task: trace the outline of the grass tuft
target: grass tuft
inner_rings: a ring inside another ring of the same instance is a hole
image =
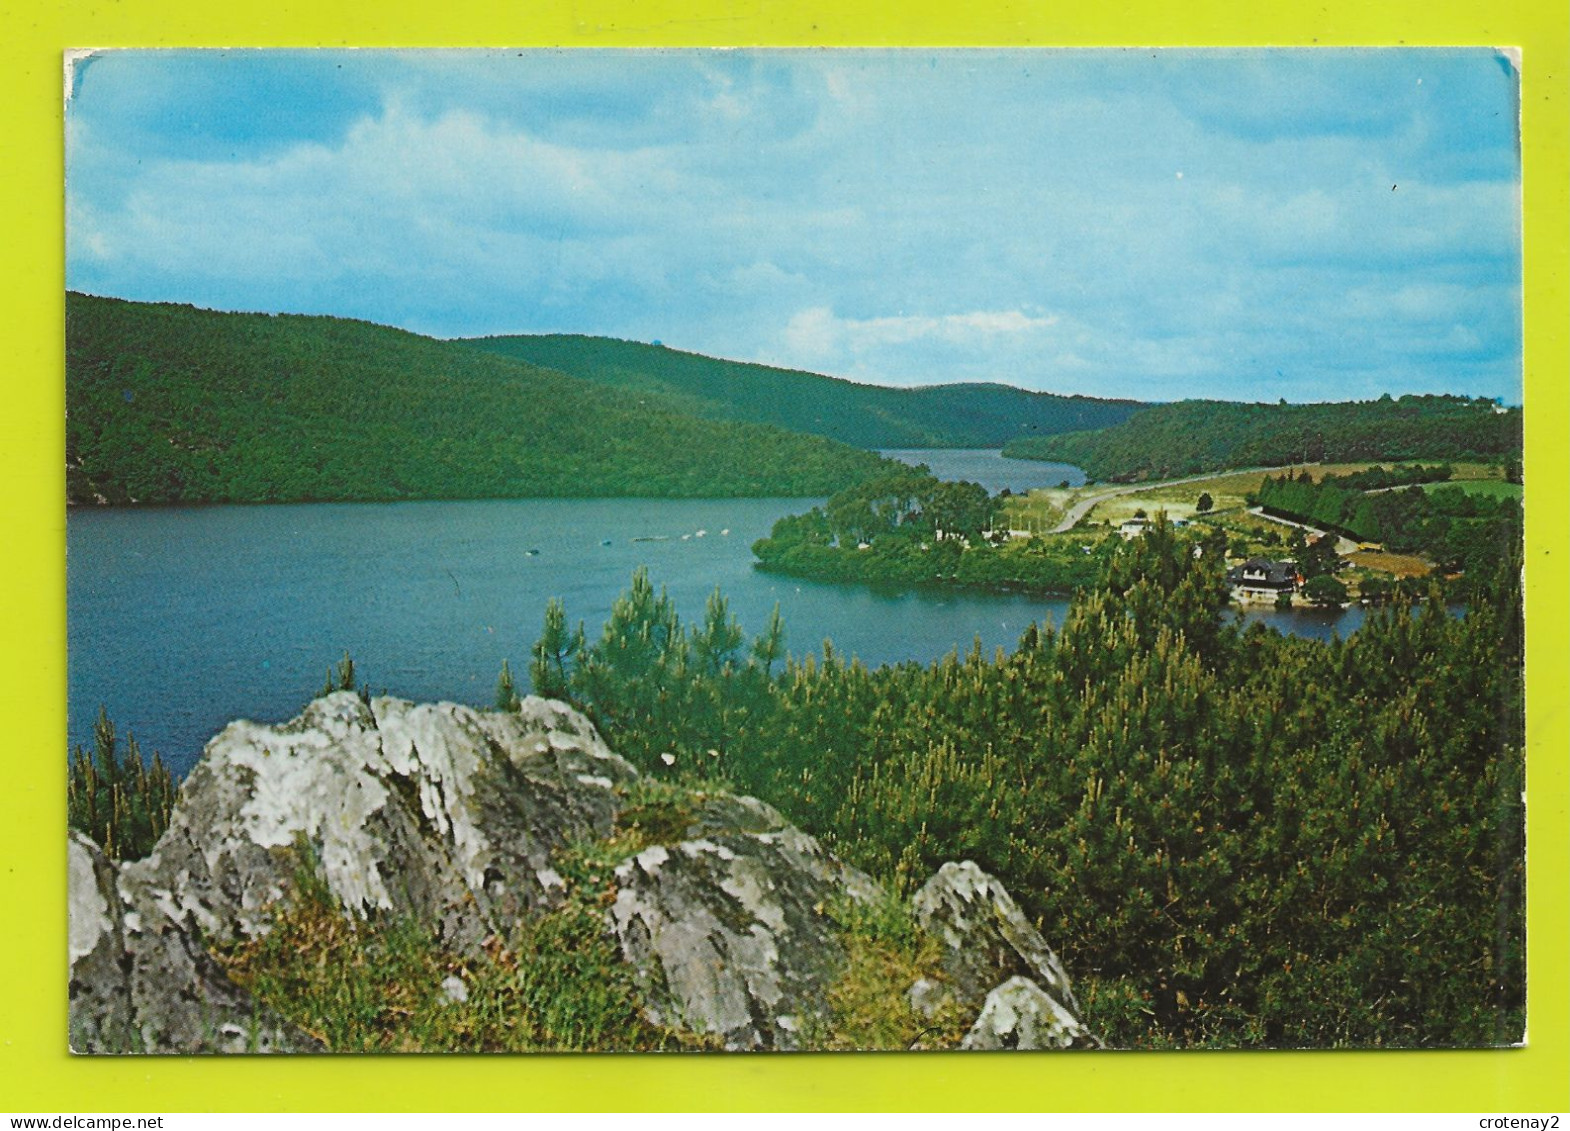
[[[217,955],[233,979],[261,1001],[336,1052],[675,1051],[710,1047],[706,1039],[647,1021],[632,970],[622,963],[601,917],[603,890],[584,883],[573,884],[563,907],[519,928],[513,939],[488,939],[480,955],[457,955],[444,948],[429,929],[404,919],[345,917],[321,879],[308,853],[303,853],[290,896],[277,910],[270,933]],[[443,987],[461,985],[461,1001]]]
[[[848,956],[842,973],[829,989],[827,1000],[830,1021],[809,1027],[804,1044],[814,1051],[892,1051],[958,1048],[975,1011],[963,1009],[950,995],[929,1018],[918,1013],[909,1000],[908,992],[919,979],[943,980],[940,943],[917,927],[907,904],[888,894],[871,905],[845,899],[836,901],[824,909],[836,923]]]

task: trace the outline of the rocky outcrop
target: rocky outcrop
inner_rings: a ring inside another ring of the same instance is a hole
[[[71,1034],[76,1051],[309,1051],[316,1042],[271,1015],[231,982],[203,945],[232,946],[265,934],[306,869],[345,916],[412,919],[429,927],[445,950],[481,959],[487,943],[560,906],[568,886],[556,869],[563,849],[626,834],[620,823],[641,820],[628,797],[641,789],[634,767],[612,752],[585,718],[562,703],[530,697],[516,711],[495,713],[341,693],[324,696],[283,726],[234,722],[213,739],[183,787],[168,830],[147,859],[117,867],[82,837],[71,838]],[[651,1021],[700,1033],[730,1049],[791,1049],[824,1027],[829,989],[846,965],[844,934],[832,910],[885,898],[875,884],[754,798],[676,792],[681,796],[613,862],[601,900],[607,933],[635,974]],[[947,865],[914,901],[918,918],[944,942],[944,970],[909,997],[918,1013],[957,1000],[982,1014],[967,1043],[976,1047],[1062,1047],[1082,1042],[1073,997],[1057,959],[997,883],[972,865]],[[432,989],[461,1003],[462,979]],[[1010,980],[1028,980],[1048,1006]]]
[[[843,896],[869,903],[879,894],[871,880],[823,852],[815,840],[785,823],[774,810],[752,799],[734,799],[756,818],[754,829],[684,840],[672,846],[651,846],[614,870],[618,891],[609,914],[624,956],[637,967],[657,1020],[717,1035],[729,1049],[797,1048],[803,1019],[824,1012],[824,990],[832,983],[845,958],[833,921],[825,913],[825,904]]]
[[[1078,1021],[1079,1008],[1063,965],[1036,928],[1026,918],[1000,882],[971,862],[946,863],[917,893],[911,902],[919,925],[943,943],[943,964],[949,986],[964,1005],[981,1006],[982,1014],[966,1040],[966,1048],[1006,1048],[1100,1047],[1100,1043]]]
[[[944,943],[944,969],[961,998],[978,1002],[994,987],[1015,975],[1033,979],[1077,1010],[1062,964],[1035,927],[1026,919],[1001,883],[972,862],[947,863],[916,893],[912,903],[919,925]]]
[[[995,988],[987,995],[978,1018],[964,1038],[961,1047],[968,1050],[1035,1050],[1098,1047],[1078,1019],[1057,1000],[1029,978],[1015,976]]]
[[[346,915],[386,914],[432,924],[444,946],[474,954],[487,937],[507,934],[521,918],[554,904],[563,883],[551,866],[551,854],[571,842],[609,835],[618,807],[616,788],[637,776],[631,766],[609,750],[585,718],[561,704],[530,697],[516,713],[484,713],[453,704],[417,705],[389,697],[366,702],[343,691],[312,702],[298,718],[281,726],[234,722],[212,740],[182,789],[168,829],[148,858],[115,868],[84,840],[72,840],[73,959],[71,992],[73,1048],[189,1052],[303,1046],[301,1041],[261,1031],[227,1036],[188,1026],[176,998],[206,1002],[213,1016],[228,1019],[251,1008],[195,939],[225,945],[264,934],[302,867],[315,870]],[[166,1004],[176,1018],[168,1025],[146,1019]],[[146,992],[128,1006],[124,993],[139,986]]]
[[[121,884],[117,868],[86,838],[73,833],[68,841],[69,915],[68,935],[71,963],[69,1026],[71,1049],[76,1052],[229,1052],[318,1051],[318,1043],[261,1008],[227,977],[190,931],[163,915],[139,884]]]
[[[366,703],[350,692],[338,692],[312,702],[298,718],[280,727],[234,722],[212,740],[184,786],[168,830],[149,858],[126,867],[126,880],[148,889],[171,920],[188,921],[217,942],[254,937],[266,929],[270,908],[282,899],[304,854],[347,914],[387,913],[438,925],[441,940],[459,950],[474,950],[484,938],[554,901],[562,882],[550,865],[552,852],[572,842],[609,835],[617,809],[615,786],[637,776],[631,765],[609,751],[587,720],[564,705],[530,697],[517,712],[485,713],[452,704],[418,705],[385,696]]]

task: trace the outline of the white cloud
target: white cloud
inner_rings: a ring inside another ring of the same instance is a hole
[[[381,288],[400,276],[459,274],[484,287],[488,271],[491,284],[506,289],[551,267],[589,268],[577,281],[603,277],[618,239],[635,238],[652,227],[648,211],[682,195],[681,179],[655,151],[597,152],[554,145],[463,112],[425,121],[392,108],[379,117],[358,122],[336,148],[310,143],[246,161],[167,161],[150,163],[111,215],[87,193],[75,201],[69,238],[73,255],[103,258],[110,247],[124,260],[164,275],[282,280],[310,276],[317,279],[359,277]],[[602,244],[595,254],[578,255],[575,248],[591,237]],[[522,254],[505,265],[492,253],[500,245]]]
[[[180,82],[123,84],[158,103],[137,117],[146,145],[92,108],[123,104],[112,67],[96,72],[68,113],[68,276],[73,287],[232,308],[331,311],[445,335],[563,330],[660,340],[682,348],[898,383],[986,379],[1083,392],[1172,396],[1194,389],[1302,397],[1297,381],[1385,383],[1467,377],[1483,361],[1504,373],[1517,352],[1519,186],[1490,143],[1425,125],[1423,101],[1371,107],[1356,87],[1320,81],[1310,106],[1285,96],[1251,118],[1237,95],[1281,80],[1273,59],[1239,70],[1175,58],[1153,67],[1130,53],[543,53],[385,57],[356,78],[357,56],[344,56],[345,82],[361,96],[307,135],[274,129],[261,145],[209,130],[199,145],[165,123],[181,119]],[[240,121],[264,119],[267,106],[234,93]],[[146,54],[141,70],[162,73],[162,57]],[[1320,57],[1292,64],[1312,76]]]
[[[866,355],[883,347],[933,339],[948,343],[986,345],[988,340],[1001,335],[1036,334],[1057,324],[1056,316],[1033,317],[1019,310],[976,311],[936,316],[893,315],[866,319],[840,318],[828,307],[818,306],[797,311],[783,330],[783,341],[794,353],[823,358],[842,358],[853,366],[865,362]]]

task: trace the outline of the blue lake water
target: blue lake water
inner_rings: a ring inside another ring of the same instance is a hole
[[[1069,486],[1082,486],[1087,478],[1081,469],[1067,464],[1025,460],[1004,459],[997,449],[931,449],[897,450],[880,450],[881,455],[914,465],[926,464],[937,478],[945,480],[966,480],[977,483],[994,494],[1005,488],[1016,494],[1037,487],[1055,487],[1066,481]]]
[[[68,515],[69,741],[88,743],[98,707],[183,772],[210,736],[233,717],[280,721],[291,716],[322,686],[327,667],[348,650],[365,682],[403,696],[489,704],[504,657],[526,687],[529,652],[551,596],[564,599],[569,616],[595,634],[639,564],[670,591],[685,619],[701,617],[706,597],[719,585],[748,634],[758,632],[778,602],[792,655],[820,650],[824,637],[870,664],[935,659],[979,636],[987,648],[1013,645],[1028,622],[1050,614],[1061,620],[1065,602],[963,592],[886,593],[765,574],[754,569],[750,546],[783,514],[806,510],[814,500],[542,500],[86,510]]]
[[[559,597],[594,636],[639,564],[673,596],[684,619],[699,618],[707,596],[718,585],[749,635],[758,632],[777,602],[785,619],[788,649],[795,657],[820,650],[824,639],[871,665],[910,660],[930,662],[979,638],[986,650],[1013,646],[1030,621],[1064,617],[1067,601],[945,590],[893,593],[784,577],[754,570],[750,547],[781,515],[807,510],[815,499],[661,501],[612,499],[73,510],[68,517],[69,742],[88,744],[98,707],[183,774],[212,735],[232,718],[289,719],[322,686],[328,666],[349,651],[365,683],[411,698],[490,704],[503,658],[526,688],[529,653],[549,598]],[[1251,612],[1286,631],[1323,637],[1361,624],[1360,609],[1338,614]],[[933,466],[969,453],[922,453]],[[990,456],[1032,475],[1042,467]]]

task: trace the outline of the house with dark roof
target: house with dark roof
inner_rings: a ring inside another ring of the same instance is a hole
[[[1300,580],[1295,563],[1278,561],[1256,557],[1230,569],[1227,574],[1227,581],[1238,595],[1244,597],[1276,597],[1283,593],[1292,593],[1299,587]]]

